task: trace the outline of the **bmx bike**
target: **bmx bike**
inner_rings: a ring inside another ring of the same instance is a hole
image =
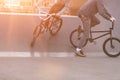
[[[30,47],[33,47],[36,41],[40,34],[45,32],[49,31],[51,35],[53,35],[57,34],[57,33],[60,29],[62,25],[63,21],[61,17],[56,15],[57,14],[53,14],[43,13],[47,16],[41,17],[40,15],[39,19],[40,17],[40,24],[36,26],[33,32],[33,37],[32,41],[30,45],[32,46]]]
[[[98,30],[94,31],[90,29],[90,37],[88,38],[83,46],[84,47],[85,47],[88,41],[92,43],[92,42],[96,41],[95,40],[107,35],[110,35],[109,38],[106,39],[103,44],[103,50],[106,55],[110,57],[118,57],[120,54],[120,40],[117,38],[112,36],[112,32],[114,28],[114,22],[113,20],[112,25],[109,29],[110,30],[102,30],[96,31]],[[73,30],[70,34],[69,38],[70,40],[70,44],[71,42],[72,46],[76,48],[78,45],[79,47],[79,42],[81,38],[81,36],[82,36],[84,31],[81,27],[80,24],[77,29]],[[92,34],[93,36],[93,33],[102,33],[102,34],[98,36],[93,38]]]

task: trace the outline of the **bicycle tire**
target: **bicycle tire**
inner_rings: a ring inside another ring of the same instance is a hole
[[[32,46],[30,47],[33,47],[37,38],[35,37],[33,37],[32,41],[30,45]]]
[[[52,16],[52,20],[50,20],[51,22],[50,21],[51,24],[49,28],[50,34],[53,35],[57,34],[58,32],[59,31],[60,31],[63,21],[62,18],[61,18],[57,16]]]
[[[82,36],[83,32],[80,32],[78,37],[78,29],[76,29],[71,32],[69,37],[70,41],[70,42],[74,48],[78,47],[79,45],[80,40],[81,38],[80,37]],[[83,45],[83,47],[85,47],[88,41],[87,39]]]
[[[120,40],[117,38],[113,37],[111,38],[109,38],[104,41],[103,46],[103,50],[107,56],[112,57],[118,57],[120,54]],[[110,41],[111,41],[112,38],[112,44],[114,46],[111,46]],[[111,49],[108,49],[109,48]]]
[[[30,45],[32,46],[30,47],[33,47],[36,41],[36,40],[40,34],[41,32],[41,26],[39,25],[37,25],[34,30],[33,33],[33,38]]]

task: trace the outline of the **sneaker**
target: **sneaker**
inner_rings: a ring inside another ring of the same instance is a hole
[[[77,51],[74,53],[78,56],[82,57],[86,57],[86,55],[82,52],[84,51]]]

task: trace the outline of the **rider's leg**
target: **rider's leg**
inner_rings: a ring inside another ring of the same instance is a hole
[[[51,14],[55,13],[55,14],[59,12],[61,9],[62,11],[62,9],[64,6],[65,5],[58,2],[54,4],[50,9],[48,13]],[[45,26],[45,27],[49,27],[49,23],[50,19],[48,19],[47,21],[46,19]],[[49,16],[48,14],[47,16]]]
[[[95,27],[93,26],[100,24],[100,20],[95,16],[92,16],[91,19],[91,27]]]
[[[49,11],[50,15],[52,13],[57,13],[63,9],[65,5],[66,4],[59,3],[61,2],[59,2],[55,3],[50,9]]]
[[[83,46],[88,38],[89,38],[90,29],[91,19],[88,17],[82,17],[81,19],[83,26],[84,31],[82,36],[81,37],[80,41],[79,46],[77,46],[76,50],[76,54],[83,57],[84,56],[85,56],[83,52],[82,51]]]

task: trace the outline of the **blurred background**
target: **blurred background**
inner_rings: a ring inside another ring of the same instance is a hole
[[[7,12],[22,13],[39,13],[39,11],[43,11],[48,12],[50,8],[56,1],[57,0],[42,0],[44,1],[40,0],[0,0],[0,12]],[[72,0],[71,6],[69,10],[68,11],[67,10],[65,14],[70,15],[76,15],[76,13],[79,7],[87,1],[88,0]],[[37,7],[36,5],[37,3]]]
[[[65,13],[68,15],[62,15],[63,23],[62,27],[60,31],[56,36],[52,36],[47,33],[41,35],[36,43],[36,44],[33,50],[30,48],[30,43],[33,37],[33,31],[36,26],[40,23],[40,18],[38,17],[42,15],[38,13],[40,12],[38,11],[49,11],[50,7],[55,3],[55,0],[43,0],[43,2],[42,2],[38,0],[0,0],[0,52],[9,52],[7,53],[14,52],[34,52],[34,51],[41,52],[45,52],[49,53],[54,52],[73,52],[73,48],[69,40],[69,36],[72,30],[76,28],[80,24],[80,19],[76,16],[70,16],[73,15],[77,15],[78,7],[82,6],[87,0],[72,0],[71,6],[69,10]],[[116,18],[115,27],[115,28],[113,31],[113,36],[119,38],[120,40],[120,26],[119,28],[120,22],[120,11],[119,9],[120,5],[120,0],[105,0],[105,3],[108,10],[111,14],[113,16]],[[97,44],[96,45],[92,44],[88,44],[85,48],[85,51],[88,52],[99,52],[103,51],[102,46],[105,39],[109,37],[107,36],[96,41]],[[101,22],[101,24],[93,28],[93,30],[105,30],[109,29],[110,26],[111,28],[111,23],[99,15],[97,13],[96,17],[97,16]],[[93,36],[97,36],[100,34],[96,34]],[[37,4],[38,6],[35,5]]]

